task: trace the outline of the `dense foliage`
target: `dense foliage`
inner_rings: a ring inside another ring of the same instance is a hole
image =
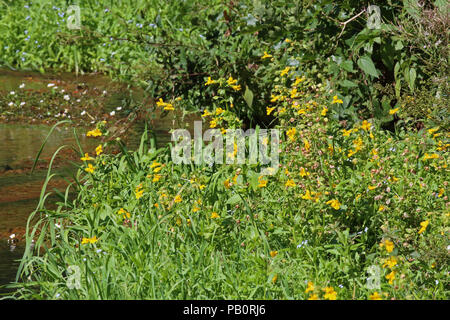
[[[301,66],[301,72],[311,78],[329,83],[330,87],[342,94],[344,102],[336,113],[341,119],[355,120],[356,111],[385,121],[386,111],[396,106],[407,105],[408,115],[414,122],[427,115],[447,125],[448,95],[448,3],[441,0],[423,3],[416,1],[367,1],[346,0],[337,2],[329,0],[311,1],[180,1],[80,1],[81,15],[81,30],[67,28],[67,2],[62,0],[37,2],[17,1],[4,1],[0,3],[0,63],[7,66],[45,70],[50,68],[80,72],[101,71],[140,86],[152,97],[184,96],[183,108],[193,110],[209,108],[215,91],[200,92],[206,75],[221,77],[231,74],[241,80],[243,89],[247,86],[253,93],[253,106],[244,104],[234,111],[247,122],[270,123],[264,110],[270,99],[268,80],[262,75],[265,65],[260,59],[264,51],[271,52],[284,46],[284,62],[291,66]],[[429,104],[425,110],[420,101],[411,102],[407,97],[419,93]],[[286,39],[297,41],[300,50],[289,51]],[[380,7],[381,20],[377,25],[376,12],[368,9],[370,4]],[[242,92],[236,92],[233,98],[243,102]],[[427,109],[433,110],[432,115],[427,114]]]
[[[448,59],[447,2],[439,1],[420,6],[415,1],[377,1],[383,17],[380,28],[371,28],[368,3],[360,1],[208,1],[122,1],[118,3],[82,1],[82,30],[64,30],[63,1],[31,3],[2,1],[0,26],[5,37],[1,39],[0,58],[4,64],[26,68],[59,68],[78,71],[100,70],[142,88],[156,101],[154,107],[170,112],[177,110],[200,111],[207,127],[221,129],[222,134],[229,128],[270,126],[282,132],[280,167],[273,175],[260,175],[261,163],[235,165],[177,165],[171,159],[170,147],[155,149],[144,133],[140,148],[132,152],[125,150],[120,140],[99,140],[110,135],[107,122],[101,122],[86,135],[100,141],[96,150],[80,150],[81,161],[76,181],[77,197],[71,202],[66,195],[58,210],[45,209],[45,189],[38,210],[32,214],[41,218],[39,225],[29,229],[27,245],[36,244],[26,251],[20,270],[24,282],[16,285],[18,298],[118,299],[448,299],[449,202],[448,197]],[[67,286],[70,281],[80,274],[80,287]],[[380,287],[366,286],[377,277],[379,271]],[[109,153],[115,146],[123,149],[117,156]],[[49,20],[46,29],[38,24]],[[24,4],[30,8],[16,10]]]

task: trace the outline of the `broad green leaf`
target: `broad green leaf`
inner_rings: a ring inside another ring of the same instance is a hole
[[[370,75],[376,78],[379,76],[374,64],[371,58],[367,56],[364,56],[359,59],[358,60],[358,65],[365,73]]]

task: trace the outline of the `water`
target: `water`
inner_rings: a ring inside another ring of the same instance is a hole
[[[47,173],[48,164],[54,152],[62,145],[76,145],[72,127],[58,127],[49,138],[34,173],[30,174],[34,160],[41,146],[51,127],[50,125],[36,125],[24,123],[0,123],[0,295],[9,291],[1,286],[15,280],[18,264],[18,260],[23,256],[25,228],[29,214],[36,208],[43,183]],[[121,125],[114,122],[127,115],[127,92],[119,91],[117,85],[113,87],[107,85],[109,80],[105,77],[88,75],[82,77],[78,77],[72,74],[54,75],[42,75],[30,72],[17,72],[0,70],[0,91],[17,91],[19,86],[24,82],[27,90],[34,90],[39,92],[46,88],[47,81],[52,81],[66,85],[66,88],[74,87],[81,82],[86,83],[89,88],[95,87],[101,90],[108,90],[108,96],[103,107],[106,115],[120,106],[124,109],[107,122],[113,124],[112,130],[121,131]],[[155,133],[158,146],[163,146],[170,141],[170,129],[188,127],[192,135],[193,121],[200,119],[199,115],[193,116],[181,117],[179,113],[170,113],[167,117],[162,117],[160,112],[147,112],[134,122],[123,138],[128,148],[132,150],[138,146],[146,124]],[[69,164],[69,160],[79,161],[78,155],[65,149],[60,153],[61,157],[56,161],[56,168],[52,171],[68,178],[74,172],[75,168]],[[88,128],[77,128],[78,136],[84,149],[93,151],[100,140],[84,137],[87,130],[92,129],[92,125]],[[64,191],[67,183],[60,177],[53,178],[47,188],[47,192],[55,188]],[[52,196],[46,200],[46,207],[54,207],[59,198]],[[13,234],[18,242],[13,244],[7,242]]]

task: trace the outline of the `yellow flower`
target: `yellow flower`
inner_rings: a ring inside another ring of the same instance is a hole
[[[293,42],[289,39],[287,37],[284,41],[287,43]]]
[[[319,300],[319,298],[316,294],[312,294],[308,299],[309,300]]]
[[[162,165],[160,164],[162,163],[159,163],[155,161],[153,161],[153,162],[150,166],[150,168],[154,168]]]
[[[314,291],[314,286],[313,282],[309,281],[307,284],[307,289],[306,287],[305,293],[307,293],[311,291]]]
[[[278,253],[278,251],[270,251],[270,255],[273,259]]]
[[[394,257],[392,256],[390,257],[384,261],[384,263],[382,267],[385,268],[387,266],[392,269],[397,263],[397,259]]]
[[[325,293],[324,298],[330,300],[336,300],[337,294],[337,292],[332,288],[334,287],[327,287],[322,290],[326,292]]]
[[[227,81],[228,85],[232,86],[233,84],[234,86],[237,82],[237,80],[232,78],[231,76],[230,76]]]
[[[174,199],[174,202],[177,203],[178,203],[182,201],[182,197],[180,195],[176,195]]]
[[[225,189],[226,187],[227,189],[230,188],[231,184],[229,179],[226,179],[224,182]]]
[[[97,146],[96,151],[97,156],[101,154],[103,152],[102,145],[98,145],[100,146]]]
[[[382,300],[382,297],[378,294],[379,293],[375,291],[372,295],[369,296],[369,299],[372,300]]]
[[[327,116],[326,115],[328,111],[328,108],[324,107],[323,108],[321,112],[321,115],[323,116]]]
[[[295,139],[296,129],[295,127],[290,129],[289,129],[286,134],[287,134],[287,135],[291,141],[294,141]]]
[[[431,135],[435,132],[439,130],[439,127],[434,127],[436,128],[428,129],[427,132]]]
[[[393,251],[394,247],[394,243],[389,240],[385,240],[384,242],[380,243],[380,247],[385,247],[387,252],[389,253]]]
[[[388,274],[385,278],[388,280],[389,280],[389,284],[393,284],[393,280],[395,279],[395,271],[392,271],[392,272]]]
[[[208,77],[207,82],[206,80],[205,86],[206,86],[213,84],[218,82],[216,80],[212,80],[211,77]]]
[[[295,88],[291,90],[291,95],[289,96],[293,99],[297,97],[298,93],[297,88]]]
[[[161,172],[162,166],[158,167],[157,167],[153,169],[154,174],[155,173],[158,173],[160,170]]]
[[[166,110],[170,111],[174,110],[174,108],[172,104],[168,103],[164,106],[164,110]]]
[[[425,231],[429,223],[429,220],[426,220],[420,223],[421,227],[421,228],[418,232],[418,234],[420,234]]]
[[[137,190],[136,189],[135,194],[136,199],[140,199],[143,195],[144,190]]]
[[[80,159],[83,161],[90,161],[95,159],[91,157],[87,154],[89,153],[85,153],[85,156]]]
[[[276,107],[266,107],[266,111],[267,115],[270,115],[271,113]]]
[[[82,238],[82,244],[86,244],[90,243],[92,244],[97,242],[98,240],[96,236],[95,236],[91,238]]]
[[[235,85],[231,86],[235,91],[237,91],[241,90],[241,85]]]
[[[333,199],[326,202],[326,204],[328,204],[333,208],[336,210],[340,210],[339,209],[341,205],[340,203],[337,199]]]
[[[369,184],[368,188],[369,190],[373,190],[377,188],[377,186],[370,186]]]
[[[102,136],[102,132],[97,128],[93,130],[87,132],[87,137],[91,137],[91,136],[93,137]]]
[[[90,164],[88,164],[88,168],[85,168],[85,171],[91,173],[93,173],[95,168],[96,167],[94,167]]]
[[[282,70],[280,76],[282,76],[282,77],[287,74],[288,74],[289,70],[290,72],[290,67],[286,67],[286,68]]]
[[[118,211],[118,214],[122,214],[122,216],[125,220],[125,218],[130,218],[131,216],[131,214],[122,208]]]
[[[218,115],[222,114],[222,113],[226,111],[224,110],[220,107],[215,110],[215,114]]]
[[[423,160],[434,159],[438,159],[439,157],[439,155],[438,154],[434,154],[430,155],[427,153],[425,153]]]
[[[337,95],[336,95],[332,97],[334,98],[333,99],[332,104],[339,103],[339,104],[343,104],[343,102],[340,98],[339,100]]]
[[[294,187],[296,186],[295,182],[291,179],[289,179],[285,184],[286,187]]]
[[[392,115],[398,112],[399,108],[394,108],[396,109],[391,109],[389,112],[390,115]]]
[[[302,166],[300,170],[300,176],[302,177],[311,175],[310,174],[310,173],[306,171]]]
[[[352,132],[352,130],[348,130],[344,129],[341,131],[343,132],[343,136],[346,137],[350,136],[350,135]]]
[[[307,139],[303,139],[305,149],[308,150],[310,149],[310,144]]]
[[[217,212],[212,212],[211,217],[211,219],[220,218],[220,217]]]
[[[277,275],[276,275],[272,278],[272,282],[274,285],[277,280]]]
[[[210,122],[210,128],[215,128],[217,125],[217,120],[216,119],[212,119]]]
[[[160,180],[161,176],[162,175],[156,174],[155,174],[152,180],[152,182],[158,182]]]
[[[297,86],[306,79],[302,77],[303,78],[300,78],[296,77],[296,79],[293,85],[294,87]]]
[[[308,189],[305,194],[305,195],[302,196],[302,199],[309,200],[314,200],[314,199],[311,195],[311,193]]]
[[[263,176],[259,176],[261,177],[258,177],[258,187],[263,188],[261,187],[266,187],[268,181],[263,179]]]
[[[381,204],[378,210],[379,211],[384,211],[386,208],[382,205]]]
[[[444,191],[444,188],[440,188],[439,190],[438,197],[441,197],[444,193],[445,189]]]
[[[366,120],[364,120],[361,126],[362,129],[366,131],[367,131],[371,129],[371,124]]]
[[[260,58],[263,59],[270,58],[273,56],[269,54],[265,51],[264,50],[264,55]]]
[[[207,110],[205,108],[203,115],[202,113],[202,117],[210,116],[212,114]]]

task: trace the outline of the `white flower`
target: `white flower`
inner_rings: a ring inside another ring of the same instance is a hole
[[[66,91],[63,89],[62,88],[61,93],[64,93]]]
[[[116,110],[119,111],[123,108],[121,107],[117,107]]]
[[[25,84],[23,83],[18,87],[20,88],[24,88],[25,86]]]
[[[52,83],[50,83],[49,82],[48,87],[52,87],[56,85]]]
[[[107,91],[105,90],[102,92],[105,96],[107,93]]]
[[[64,98],[67,102],[68,101],[70,100],[70,96],[68,95],[64,95],[63,99]]]
[[[25,102],[21,102],[20,105],[21,106],[25,105]]]
[[[302,241],[298,246],[297,244],[297,248],[301,248],[302,247],[308,243],[308,240],[306,240]]]
[[[13,101],[12,103],[11,101],[8,105],[9,107],[10,105],[10,107],[14,105]]]
[[[55,227],[60,228],[62,226],[59,224],[55,223]]]
[[[10,92],[11,95],[15,95],[15,92],[13,91]]]
[[[115,111],[113,111],[109,113],[111,114],[109,115],[114,116],[115,115]]]
[[[13,239],[17,236],[15,234],[11,234],[9,237],[11,239]]]
[[[45,101],[41,100],[38,102],[42,103]]]
[[[81,113],[81,117],[82,116],[86,114],[86,111],[84,109]]]

